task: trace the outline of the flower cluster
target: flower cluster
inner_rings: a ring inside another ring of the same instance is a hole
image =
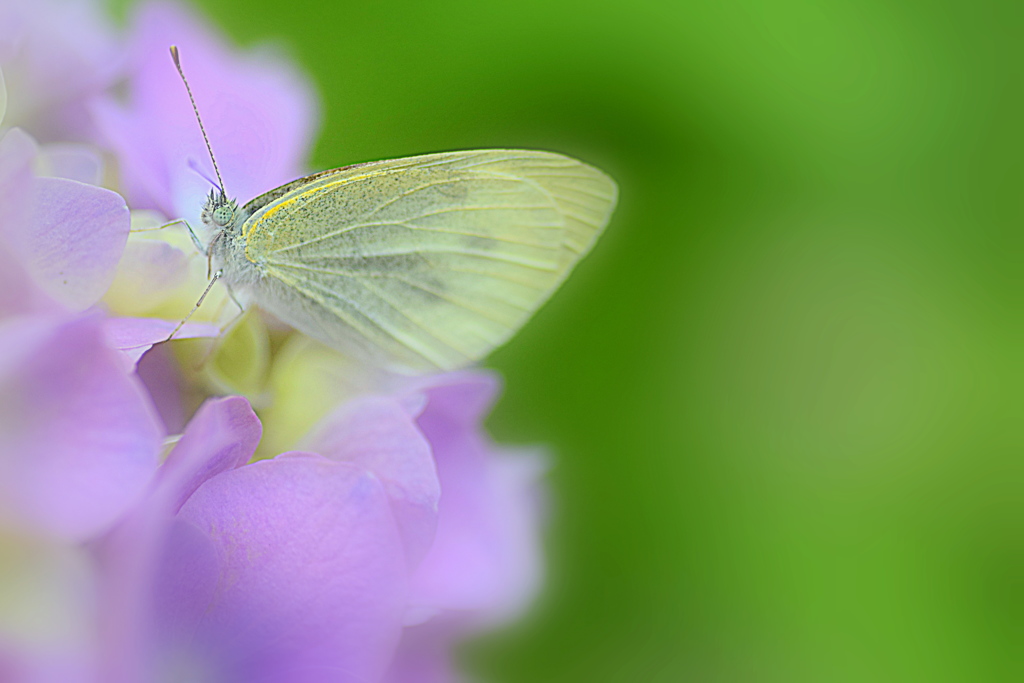
[[[359,375],[335,353],[252,312],[223,336],[219,323],[235,314],[220,294],[167,343],[163,343],[205,286],[205,264],[180,226],[153,229],[171,219],[194,217],[209,187],[193,167],[205,165],[205,146],[166,47],[179,44],[223,174],[233,193],[247,198],[298,176],[317,127],[315,94],[302,75],[284,56],[269,50],[236,52],[179,5],[142,4],[122,36],[91,0],[0,0],[0,681],[23,682],[368,682],[454,681],[449,659],[452,642],[519,611],[537,587],[540,455],[497,448],[480,426],[499,388],[494,375],[474,371],[383,384]]]

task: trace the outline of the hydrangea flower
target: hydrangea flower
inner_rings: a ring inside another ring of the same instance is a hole
[[[254,195],[300,174],[316,123],[316,100],[301,74],[286,60],[267,52],[236,53],[186,10],[164,2],[142,5],[123,41],[89,0],[44,0],[34,15],[21,0],[4,0],[0,19],[0,106],[39,137],[14,127],[0,134],[0,680],[21,683],[210,681],[216,683],[348,681],[394,683],[455,680],[450,645],[476,630],[516,615],[536,590],[541,568],[537,542],[543,456],[497,448],[480,427],[500,384],[490,373],[465,372],[384,385],[354,373],[344,358],[253,313],[216,344],[161,344],[205,284],[204,263],[180,228],[130,234],[129,230],[196,213],[207,188],[189,163],[205,164],[205,148],[183,88],[166,53],[167,44],[180,45],[227,183],[240,196]],[[97,186],[105,172],[101,154],[115,155],[121,178],[113,189]],[[192,321],[176,337],[217,336],[218,327]],[[121,78],[129,97],[122,101],[110,89]],[[68,40],[74,19],[82,44]],[[74,10],[57,17],[57,5]]]

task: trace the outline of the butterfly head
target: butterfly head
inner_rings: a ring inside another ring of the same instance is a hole
[[[202,213],[202,220],[205,225],[215,231],[219,231],[229,227],[234,223],[238,212],[236,200],[229,200],[224,193],[211,190],[206,200]]]

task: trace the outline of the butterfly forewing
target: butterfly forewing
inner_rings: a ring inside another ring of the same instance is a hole
[[[393,367],[414,371],[456,368],[475,361],[506,340],[545,301],[604,227],[615,201],[615,184],[605,175],[581,162],[553,153],[510,150],[485,150],[431,155],[359,165],[320,174],[291,185],[263,205],[257,199],[248,206],[255,210],[245,224],[246,256],[265,274],[256,296],[259,303],[289,323],[337,348],[368,351]]]

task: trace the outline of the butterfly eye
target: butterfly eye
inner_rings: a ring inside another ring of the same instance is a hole
[[[222,227],[228,225],[231,221],[233,217],[234,211],[232,206],[226,204],[217,207],[213,212],[213,220],[217,225]]]

